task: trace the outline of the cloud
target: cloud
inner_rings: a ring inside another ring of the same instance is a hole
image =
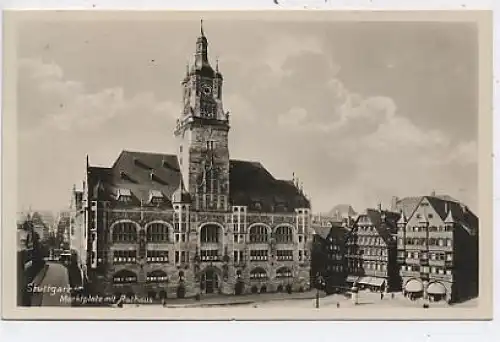
[[[32,204],[36,207],[50,209],[67,207],[69,192],[73,183],[79,184],[83,178],[85,154],[89,154],[93,165],[109,166],[123,148],[151,150],[151,145],[157,146],[156,150],[162,150],[171,146],[173,138],[165,130],[173,126],[180,110],[180,105],[170,101],[160,101],[152,93],[144,92],[127,96],[121,87],[113,87],[90,92],[82,82],[67,79],[61,67],[54,63],[47,63],[37,59],[23,59],[19,61],[18,80],[18,97],[19,133],[18,137],[19,171],[19,197],[20,205]],[[147,135],[139,133],[137,138],[131,137],[136,132],[147,132]]]
[[[73,129],[85,129],[94,128],[113,119],[130,115],[150,115],[155,114],[162,115],[173,120],[180,113],[180,106],[168,101],[161,102],[150,93],[144,93],[136,94],[131,97],[126,97],[123,88],[118,87],[103,89],[97,92],[88,92],[81,82],[66,79],[63,70],[57,65],[53,63],[45,63],[41,60],[31,59],[23,59],[19,61],[20,87],[22,88],[29,83],[29,91],[20,91],[20,102],[25,100],[24,96],[31,97],[30,101],[35,101],[43,98],[44,106],[39,109],[44,112],[22,112],[25,117],[35,115],[42,118],[41,128],[45,130],[52,128],[64,131],[69,131]]]
[[[330,105],[327,110],[320,110],[306,103],[302,106],[292,105],[277,118],[277,125],[283,129],[282,137],[293,137],[289,144],[290,149],[302,163],[297,162],[296,166],[317,211],[328,210],[336,204],[349,201],[360,210],[377,205],[379,201],[389,204],[391,196],[405,196],[429,194],[434,190],[460,198],[474,208],[477,204],[477,144],[475,140],[456,143],[443,131],[436,129],[423,129],[398,110],[395,100],[385,96],[362,96],[349,90],[339,78],[332,78],[323,84],[329,93],[327,100]],[[294,157],[284,155],[284,159]],[[459,192],[465,188],[467,193]]]

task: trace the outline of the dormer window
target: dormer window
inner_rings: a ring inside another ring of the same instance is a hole
[[[158,190],[151,190],[149,194],[149,203],[154,204],[156,205],[161,203],[164,201],[164,197],[162,192]]]
[[[119,188],[117,191],[116,195],[116,199],[121,202],[128,203],[130,203],[132,200],[132,194],[130,190],[131,189]]]

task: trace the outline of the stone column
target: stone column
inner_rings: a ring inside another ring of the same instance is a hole
[[[429,283],[428,281],[423,281],[423,297],[424,299],[428,299],[428,295],[427,291]]]

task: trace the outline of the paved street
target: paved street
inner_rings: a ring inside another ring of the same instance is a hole
[[[32,306],[70,306],[70,303],[61,300],[61,296],[71,296],[68,292],[61,289],[69,289],[69,279],[67,270],[63,265],[56,263],[52,263],[48,262],[48,268],[44,277],[37,289],[35,289],[32,302]]]
[[[200,302],[187,301],[183,302],[175,301],[167,304],[167,308],[184,307],[205,307],[225,305],[230,305],[234,307],[273,308],[308,308],[315,307],[316,303],[312,296],[313,292],[300,294],[302,295],[292,299],[284,294],[279,298],[270,294],[263,295],[216,298]],[[424,303],[423,300],[410,301],[400,293],[396,293],[393,299],[390,294],[381,299],[379,293],[373,293],[366,291],[361,291],[359,294],[358,305],[354,305],[351,299],[338,294],[320,298],[320,308],[336,308],[338,303],[340,308],[365,308],[365,306],[385,308],[421,308]],[[474,307],[477,303],[477,299],[473,299],[466,302],[454,305],[454,307]],[[430,303],[430,308],[448,307],[448,304],[444,302]],[[134,305],[125,305],[128,306],[136,306]]]

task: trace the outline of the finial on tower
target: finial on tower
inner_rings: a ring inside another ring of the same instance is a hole
[[[186,76],[190,75],[189,74],[189,61],[186,61]]]
[[[219,58],[217,55],[216,62],[216,71],[218,74],[219,70]]]
[[[204,37],[203,24],[203,19],[201,19],[200,22],[200,32],[202,37]]]

